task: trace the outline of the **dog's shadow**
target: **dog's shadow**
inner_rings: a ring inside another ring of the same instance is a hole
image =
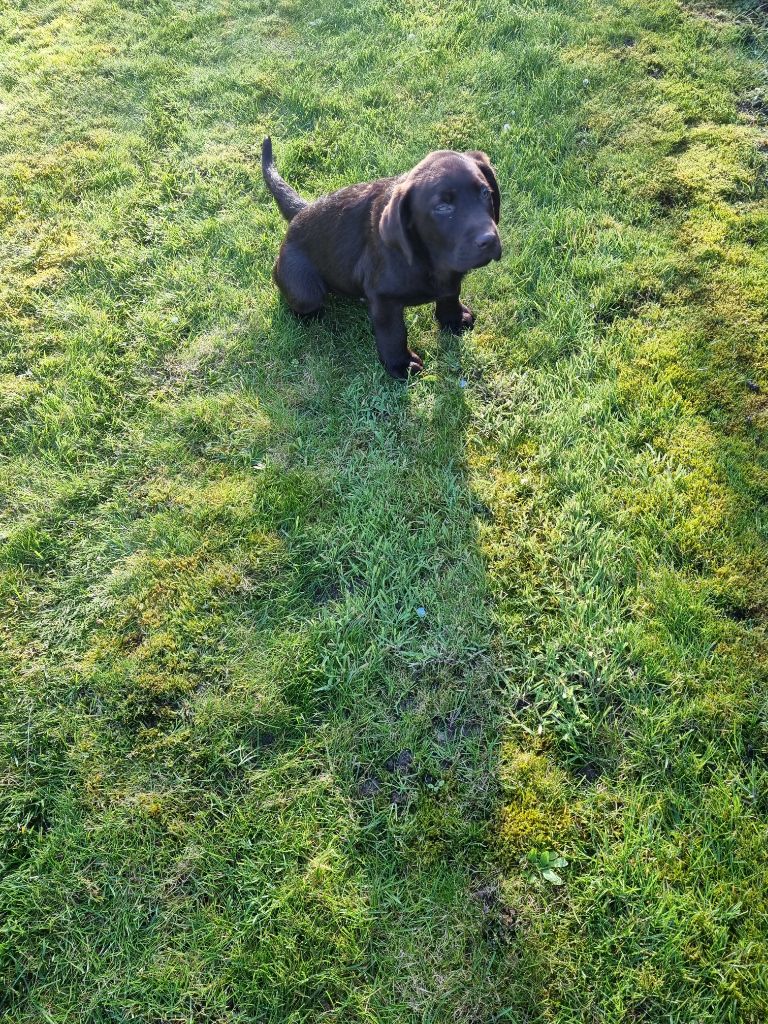
[[[262,723],[276,738],[270,756],[291,765],[289,776],[309,757],[325,773],[328,803],[308,825],[318,855],[332,858],[335,882],[359,894],[354,910],[340,910],[336,927],[353,930],[349,970],[362,971],[374,991],[378,972],[400,976],[406,956],[408,982],[430,988],[432,974],[448,970],[449,984],[434,1006],[438,1017],[473,987],[484,956],[453,961],[436,920],[461,917],[467,940],[480,950],[490,941],[487,918],[473,892],[493,881],[487,859],[475,855],[493,812],[499,718],[494,695],[493,626],[478,535],[478,508],[467,469],[467,430],[472,413],[462,363],[465,341],[439,330],[429,306],[408,312],[411,342],[425,357],[425,372],[406,383],[391,379],[378,362],[366,306],[355,300],[330,298],[323,315],[310,321],[298,320],[276,296],[266,325],[250,342],[258,352],[241,386],[259,401],[276,429],[262,459],[278,487],[295,489],[303,496],[279,531],[288,551],[294,592],[274,609],[271,626],[276,635],[291,636],[292,657],[278,662],[274,682],[281,695],[281,720],[288,728]],[[272,836],[276,858],[287,841],[277,827]]]

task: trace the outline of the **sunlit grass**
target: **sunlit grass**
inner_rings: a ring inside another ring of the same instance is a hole
[[[0,509],[0,659],[4,688],[0,853],[0,1006],[9,1022],[555,1022],[762,1023],[768,1011],[766,960],[766,449],[768,250],[764,23],[746,5],[686,10],[675,3],[430,4],[141,2],[16,3],[0,14]],[[459,341],[441,336],[428,309],[408,311],[409,333],[427,368],[407,389],[383,375],[362,306],[332,299],[322,321],[300,324],[283,308],[268,275],[284,228],[259,179],[259,142],[270,132],[281,172],[307,196],[405,168],[439,145],[487,150],[502,181],[504,260],[466,279],[478,327]]]

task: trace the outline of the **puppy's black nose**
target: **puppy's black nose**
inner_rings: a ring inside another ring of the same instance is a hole
[[[495,233],[491,232],[486,232],[476,238],[476,245],[482,250],[489,250],[497,241],[497,237]]]

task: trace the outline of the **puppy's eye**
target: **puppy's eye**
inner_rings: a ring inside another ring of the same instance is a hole
[[[434,208],[434,213],[442,215],[447,215],[452,213],[455,207],[450,203],[442,202],[437,204]]]
[[[480,193],[481,198],[488,199],[491,195],[491,190],[485,186],[481,188]]]

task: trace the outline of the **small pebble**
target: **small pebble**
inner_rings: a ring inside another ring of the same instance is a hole
[[[588,85],[590,80],[587,78],[583,79],[583,85]]]
[[[424,607],[420,607],[416,609],[416,611],[417,615],[421,618],[425,618],[426,616],[426,610]]]
[[[468,381],[464,378],[460,378],[459,382],[459,386],[463,389],[467,387]]]
[[[502,132],[505,133],[509,132],[511,129],[511,124],[509,123],[505,123],[502,128]]]

